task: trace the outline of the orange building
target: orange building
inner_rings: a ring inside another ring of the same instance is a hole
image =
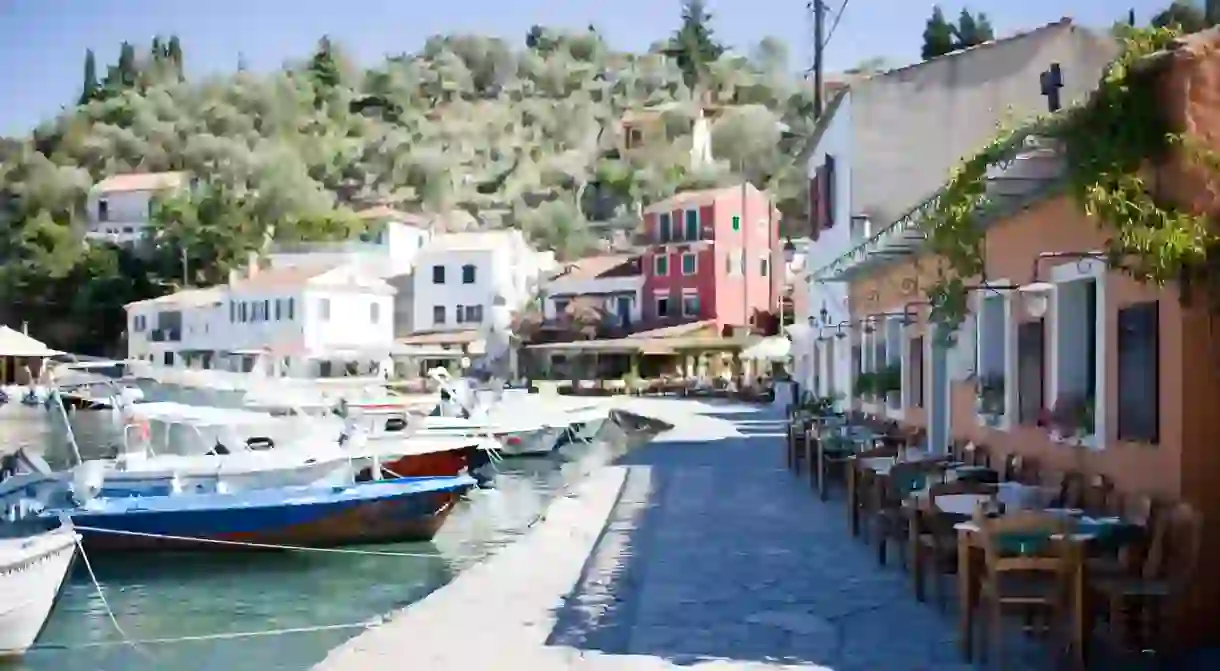
[[[950,341],[931,331],[926,291],[936,282],[939,260],[929,255],[918,229],[919,209],[846,254],[816,279],[847,282],[853,323],[854,407],[928,431],[930,449],[945,449],[950,440],[971,440],[988,448],[994,461],[1014,452],[1032,458],[1043,473],[1074,471],[1108,476],[1121,494],[1148,493],[1168,501],[1187,500],[1203,514],[1204,528],[1202,554],[1189,599],[1191,637],[1197,642],[1220,643],[1220,577],[1205,568],[1220,562],[1220,330],[1203,288],[1188,302],[1178,285],[1146,286],[1111,268],[1099,254],[1109,237],[1062,188],[1063,161],[1056,144],[1031,139],[988,173],[987,191],[994,205],[979,223],[985,230],[985,278],[972,278],[968,316]],[[1210,31],[1189,38],[1156,59],[1161,105],[1174,126],[1213,151],[1220,150],[1220,92],[1212,83],[1220,78],[1220,32]],[[1148,171],[1157,194],[1204,213],[1220,216],[1220,174],[1174,159]],[[1055,421],[1066,409],[1074,409],[1075,422]]]

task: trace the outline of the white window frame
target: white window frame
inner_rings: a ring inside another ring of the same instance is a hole
[[[698,290],[684,289],[681,295],[680,312],[682,317],[691,317],[699,315],[699,309],[692,313],[687,311],[687,304],[686,302],[688,298],[693,298],[698,302],[700,298]],[[700,308],[703,306],[699,305],[696,307]]]
[[[1095,361],[1094,434],[1084,438],[1081,444],[1091,450],[1105,450],[1108,433],[1108,424],[1106,396],[1108,350],[1106,281],[1108,274],[1105,262],[1100,259],[1083,259],[1050,267],[1050,282],[1054,287],[1049,298],[1049,304],[1046,316],[1049,347],[1049,361],[1050,373],[1046,392],[1051,408],[1058,402],[1061,348],[1059,329],[1061,302],[1059,298],[1059,286],[1076,281],[1091,279],[1096,283],[1096,315],[1094,353]],[[1053,440],[1075,446],[1075,441],[1067,441],[1053,432],[1051,436]]]
[[[906,369],[908,357],[907,346],[907,328],[902,322],[903,318],[899,315],[888,314],[883,322],[885,326],[886,356],[886,367],[898,364],[900,375],[900,386],[897,392],[899,405],[895,408],[889,404],[888,395],[882,400],[886,416],[891,419],[901,420],[905,418],[906,398],[906,392],[909,382]],[[896,342],[891,342],[891,324],[896,324],[898,328],[894,330]],[[899,310],[887,311],[894,312]]]
[[[684,240],[691,241],[697,241],[701,239],[702,224],[700,212],[700,208],[688,208],[683,210],[682,232]],[[687,227],[687,216],[693,211],[695,218],[695,235],[693,238],[688,236],[689,231]]]
[[[684,252],[678,256],[680,256],[680,271],[683,276],[693,276],[698,274],[698,254],[694,252]],[[686,266],[685,261],[688,257],[694,260],[693,269],[689,272],[686,271]]]
[[[669,260],[670,253],[660,253],[653,256],[653,275],[659,277],[665,277],[669,276],[670,265]],[[661,272],[659,268],[659,262],[663,259],[665,263],[665,272]]]
[[[1015,384],[1017,367],[1016,336],[1017,321],[1014,312],[1016,302],[1012,291],[1004,289],[988,289],[975,292],[974,300],[975,324],[975,335],[976,379],[983,374],[982,367],[983,347],[992,337],[986,334],[983,308],[986,300],[1002,300],[1002,363],[1004,382],[1004,412],[998,423],[991,425],[976,404],[975,412],[976,422],[979,426],[994,430],[1008,432],[1013,425],[1018,406],[1018,391]],[[1012,282],[1007,279],[989,279],[987,284],[998,286],[1011,286]]]
[[[655,315],[659,319],[665,319],[673,317],[671,304],[672,300],[672,295],[668,292],[658,292],[653,295]],[[667,309],[665,314],[662,314],[659,309],[660,301],[664,300],[667,301]]]

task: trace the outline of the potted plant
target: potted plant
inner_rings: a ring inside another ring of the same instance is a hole
[[[876,373],[876,379],[874,383],[877,394],[886,400],[890,394],[901,392],[901,366],[897,363],[892,363],[887,365]]]
[[[1051,410],[1047,415],[1046,427],[1052,431],[1052,438],[1070,442],[1081,447],[1085,440],[1095,433],[1094,399],[1086,394],[1060,394]]]
[[[996,426],[1005,413],[1005,381],[1003,376],[991,374],[979,377],[976,384],[976,409],[979,415],[983,417],[989,426]]]
[[[857,374],[854,384],[854,392],[858,398],[871,398],[877,390],[875,383],[877,374],[870,372],[863,371]]]

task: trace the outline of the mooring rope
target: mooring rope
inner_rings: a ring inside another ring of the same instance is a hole
[[[356,549],[350,548],[334,548],[299,546],[218,539],[101,528],[77,524],[75,528],[79,530],[103,534],[197,543],[258,549],[326,553],[367,556],[433,558],[443,558],[438,554]]]
[[[157,659],[151,652],[133,640],[126,632],[118,620],[106,597],[101,584],[97,578],[91,563],[83,545],[81,537],[77,534],[75,538],[76,546],[91,581],[97,593],[100,602],[109,620],[122,639],[113,643],[117,645],[128,645],[141,654],[153,660]]]
[[[209,634],[143,639],[129,639],[91,642],[73,645],[53,643],[34,645],[29,651],[66,651],[124,646],[124,645],[139,646],[161,645],[226,640],[234,640],[296,634],[357,629],[366,629],[381,623],[382,618],[372,618],[366,621],[360,622],[318,625],[235,632],[222,632]]]

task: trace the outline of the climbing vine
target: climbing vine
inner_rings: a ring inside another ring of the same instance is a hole
[[[1161,111],[1153,74],[1140,65],[1144,59],[1169,47],[1178,34],[1173,29],[1124,27],[1119,34],[1120,54],[1106,69],[1088,103],[1042,117],[1015,130],[1003,131],[977,154],[964,161],[953,173],[936,205],[919,224],[927,236],[929,250],[941,259],[937,280],[927,291],[935,321],[955,329],[967,314],[969,282],[985,278],[984,234],[981,218],[987,214],[987,170],[1010,158],[1029,139],[1053,143],[1063,150],[1066,187],[1088,216],[1111,232],[1105,252],[1111,267],[1122,268],[1139,280],[1160,283],[1181,278],[1203,263],[1217,236],[1209,230],[1207,218],[1156,200],[1147,187],[1141,168],[1177,147],[1193,151],[1181,134],[1173,133]]]

